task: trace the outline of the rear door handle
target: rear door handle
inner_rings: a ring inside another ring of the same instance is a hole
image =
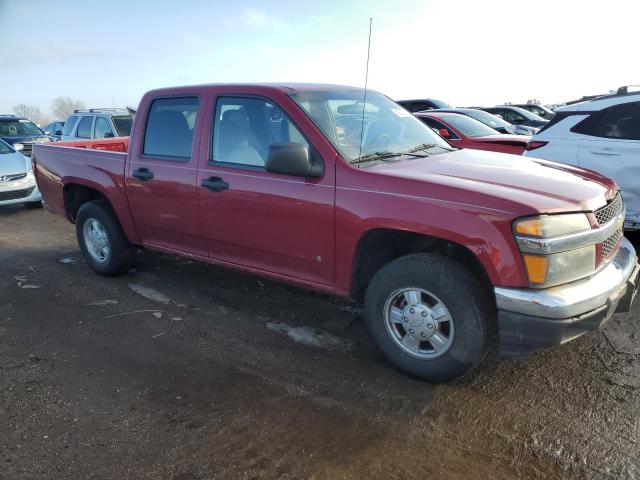
[[[218,177],[211,177],[202,181],[201,185],[206,188],[213,192],[220,192],[229,189],[229,184],[225,181]]]
[[[154,178],[154,174],[146,168],[142,167],[143,168],[137,168],[139,169],[133,171],[132,176],[136,178],[141,181],[146,181],[150,180]]]
[[[612,156],[616,156],[620,155],[620,153],[613,150],[605,149],[603,150],[593,150],[590,152],[597,155]]]

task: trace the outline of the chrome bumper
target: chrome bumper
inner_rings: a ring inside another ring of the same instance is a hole
[[[546,289],[495,288],[497,309],[521,314],[550,319],[563,319],[580,316],[600,308],[605,305],[617,302],[625,293],[627,289],[627,283],[632,277],[635,286],[635,278],[638,274],[638,264],[635,249],[627,239],[623,237],[618,251],[613,260],[604,268],[590,277],[566,284]]]
[[[538,348],[554,346],[574,339],[586,333],[600,328],[615,312],[628,312],[634,299],[638,286],[638,277],[640,270],[634,248],[628,240],[623,237],[618,252],[609,265],[590,277],[563,285],[541,290],[496,287],[495,291],[498,313],[499,340],[498,351],[501,357],[519,358]]]

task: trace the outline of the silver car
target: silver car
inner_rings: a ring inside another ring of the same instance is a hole
[[[0,139],[0,206],[12,204],[23,204],[29,207],[37,207],[42,205],[42,197],[38,189],[34,176],[30,160],[5,142]]]

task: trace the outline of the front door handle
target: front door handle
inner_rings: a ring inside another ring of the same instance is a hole
[[[220,192],[229,189],[229,184],[225,181],[218,177],[211,177],[202,181],[201,185],[206,188],[213,192]]]
[[[142,167],[143,168],[137,168],[139,169],[133,171],[132,176],[136,178],[141,181],[146,181],[150,180],[154,178],[154,174],[146,168]]]

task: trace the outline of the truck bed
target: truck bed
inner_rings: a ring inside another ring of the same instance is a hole
[[[73,147],[60,144],[44,144],[34,146],[32,160],[35,177],[48,209],[53,212],[68,217],[65,207],[64,193],[66,188],[78,181],[80,185],[92,186],[106,195],[116,210],[123,208],[127,210],[124,178],[126,158],[126,153],[102,150],[84,147]]]

